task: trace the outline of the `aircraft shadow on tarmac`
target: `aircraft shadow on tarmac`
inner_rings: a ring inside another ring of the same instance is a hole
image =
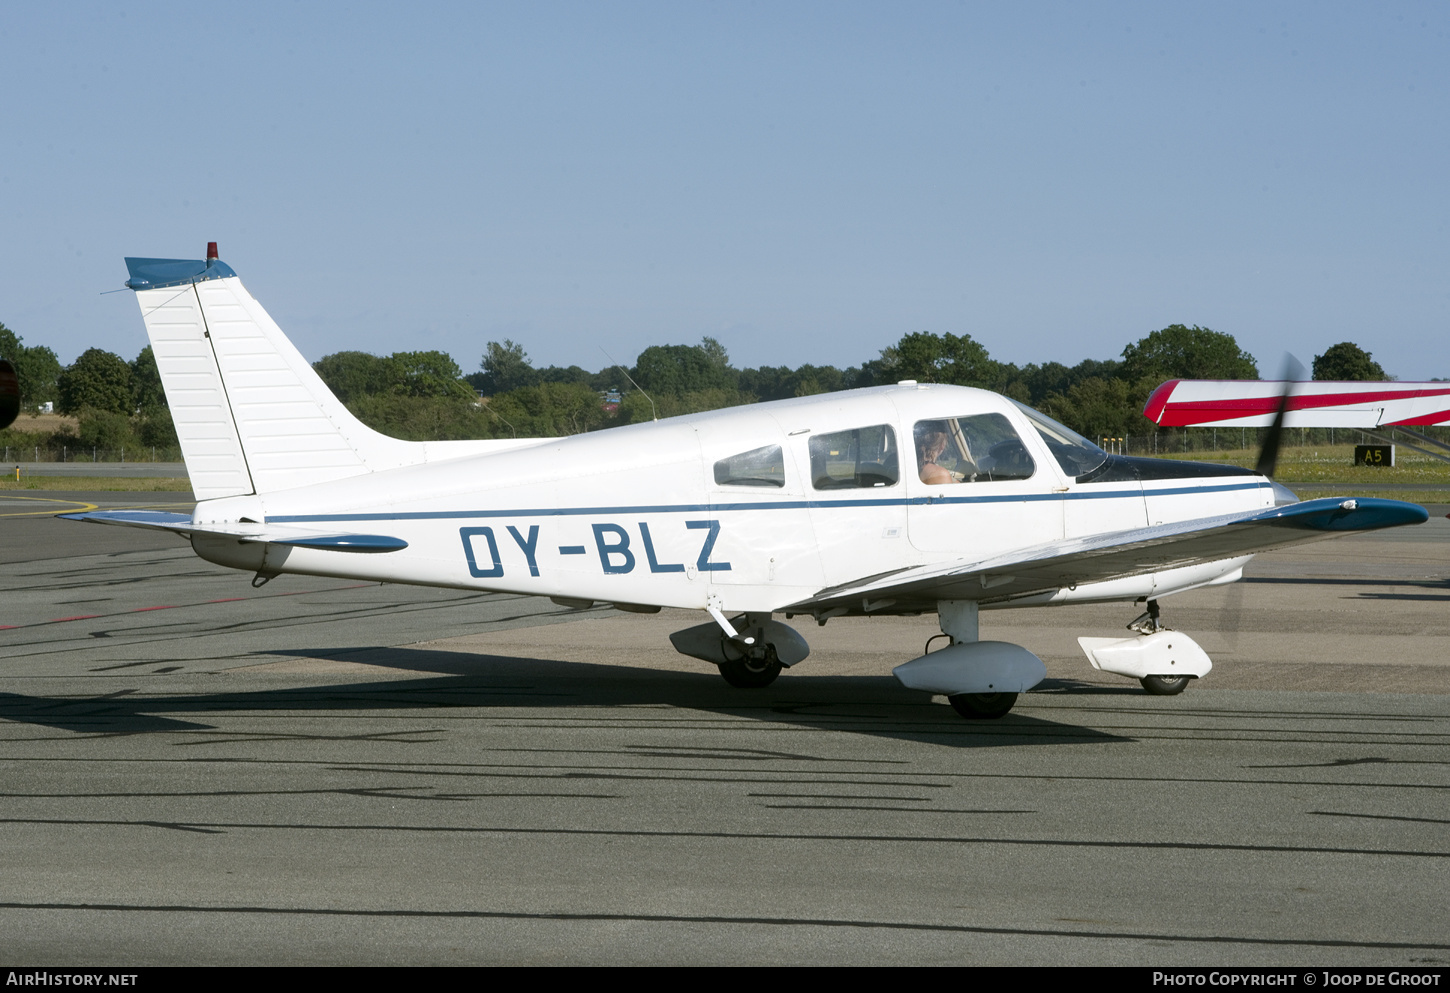
[[[1442,578],[1409,579],[1361,578],[1286,577],[1251,577],[1242,581],[1246,584],[1339,586],[1360,587],[1411,587],[1423,589],[1437,589],[1444,590],[1450,587],[1450,580]],[[1394,596],[1397,594],[1360,594],[1364,596]]]
[[[906,689],[890,676],[787,676],[764,690],[731,689],[714,671],[697,673],[544,659],[382,647],[268,654],[338,661],[429,674],[426,678],[351,682],[342,679],[323,685],[198,694],[152,695],[140,690],[87,698],[50,698],[0,692],[0,719],[86,734],[115,735],[219,730],[202,715],[290,712],[349,711],[385,715],[388,711],[473,708],[486,720],[489,708],[514,711],[524,708],[601,708],[601,720],[640,718],[639,708],[658,707],[859,734],[969,748],[1053,744],[1131,742],[1134,738],[1015,712],[995,721],[966,721],[922,692]],[[1049,680],[1042,685],[1047,692],[1133,693],[1129,690],[1077,684],[1069,680]],[[265,737],[313,738],[302,729]],[[679,720],[682,733],[693,729],[690,720]]]

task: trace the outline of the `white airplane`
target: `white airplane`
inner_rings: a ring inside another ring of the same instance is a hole
[[[1369,430],[1450,424],[1450,382],[1402,382],[1324,381],[1296,382],[1245,380],[1170,380],[1155,388],[1144,406],[1144,416],[1162,426],[1265,427],[1274,421],[1287,389],[1291,391],[1284,422],[1286,427],[1345,428]]]
[[[1272,425],[1282,405],[1284,427],[1355,429],[1378,440],[1404,446],[1443,461],[1450,461],[1450,445],[1415,428],[1450,425],[1450,382],[1348,381],[1293,382],[1238,380],[1171,380],[1157,386],[1144,405],[1144,416],[1162,426],[1228,427],[1257,428]],[[1418,445],[1400,436],[1416,439]]]
[[[167,530],[185,536],[204,560],[253,573],[255,586],[286,573],[545,596],[570,607],[603,603],[639,613],[670,607],[702,610],[711,619],[670,636],[677,650],[715,664],[734,687],[764,687],[810,651],[800,633],[775,618],[937,614],[949,644],[893,670],[905,686],[943,694],[967,718],[998,718],[1046,674],[1044,663],[1022,646],[978,639],[979,609],[1122,600],[1147,603],[1128,637],[1079,639],[1094,667],[1140,680],[1151,693],[1177,693],[1212,665],[1192,639],[1160,625],[1157,599],[1183,590],[1235,581],[1254,552],[1342,533],[1421,522],[1428,516],[1418,505],[1382,500],[1303,501],[1262,475],[1235,467],[1112,456],[1042,414],[988,391],[913,382],[734,408],[562,438],[411,443],[379,435],[350,415],[210,245],[207,260],[126,259],[198,501],[192,515],[123,510],[69,515],[72,519]]]

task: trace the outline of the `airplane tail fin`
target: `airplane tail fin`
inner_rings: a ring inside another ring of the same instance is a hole
[[[195,495],[199,500],[277,491],[399,467],[519,447],[534,440],[438,442],[405,442],[380,434],[358,421],[328,388],[230,268],[218,258],[212,242],[206,260],[127,258],[128,286],[136,292]]]

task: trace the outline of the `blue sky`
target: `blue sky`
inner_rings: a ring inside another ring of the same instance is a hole
[[[134,299],[122,292],[123,256],[200,257],[209,239],[310,359],[338,350],[444,349],[473,372],[487,340],[516,339],[538,364],[606,365],[600,346],[627,362],[646,345],[720,338],[737,365],[863,362],[909,331],[969,333],[1006,362],[1109,358],[1153,329],[1181,322],[1233,333],[1271,375],[1289,350],[1305,362],[1339,340],[1356,340],[1401,379],[1450,376],[1450,8],[1442,4],[1146,4],[835,3],[10,4],[0,23],[0,321],[68,361],[92,345],[133,357],[146,342]]]

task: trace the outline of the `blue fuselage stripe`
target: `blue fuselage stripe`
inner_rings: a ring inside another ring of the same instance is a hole
[[[938,506],[976,504],[1045,502],[1066,500],[1137,499],[1159,496],[1195,495],[1267,488],[1267,481],[1188,487],[1105,491],[1085,489],[1060,493],[1024,493],[958,496],[936,495],[908,498],[761,501],[736,503],[602,506],[567,508],[522,508],[455,511],[288,515],[268,516],[268,521],[275,523],[329,523],[375,521],[454,520],[498,518],[609,516],[646,514],[717,513],[726,512],[909,506]]]

